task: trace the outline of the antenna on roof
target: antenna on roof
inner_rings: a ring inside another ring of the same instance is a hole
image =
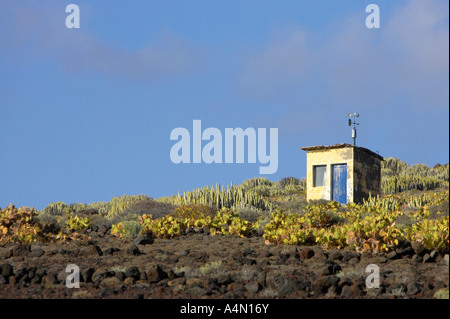
[[[356,117],[359,117],[359,114],[357,113],[348,113],[349,118],[348,120],[348,124],[350,127],[353,123],[352,135],[353,141],[353,145],[356,146],[356,135],[357,137],[356,130],[356,125],[359,125],[359,123],[356,123]],[[352,119],[352,115],[353,117],[353,122]]]

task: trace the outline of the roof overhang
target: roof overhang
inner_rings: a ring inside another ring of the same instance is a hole
[[[354,148],[359,149],[380,160],[383,161],[384,159],[382,156],[366,148],[352,145],[351,144],[343,143],[339,143],[341,144],[336,144],[327,146],[319,145],[306,147],[302,147],[299,149],[306,151],[306,152],[313,151],[323,151],[332,149],[347,148]]]

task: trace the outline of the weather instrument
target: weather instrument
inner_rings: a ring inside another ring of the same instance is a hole
[[[353,125],[352,134],[353,141],[353,145],[356,146],[356,140],[357,134],[356,129],[356,125],[359,125],[359,123],[356,123],[356,118],[360,116],[359,115],[358,113],[348,113],[349,118],[348,121],[348,125],[351,126]],[[353,115],[353,119],[352,121],[352,117]]]

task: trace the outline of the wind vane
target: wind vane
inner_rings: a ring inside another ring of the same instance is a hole
[[[357,137],[356,129],[356,125],[359,125],[359,123],[356,123],[356,117],[359,117],[359,114],[357,113],[353,113],[353,122],[352,119],[352,114],[350,113],[348,113],[349,118],[348,123],[348,124],[350,127],[353,123],[352,135],[353,141],[353,145],[356,146],[356,135]]]

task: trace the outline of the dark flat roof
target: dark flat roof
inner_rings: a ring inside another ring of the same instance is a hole
[[[361,150],[381,160],[385,159],[380,155],[366,148],[345,143],[339,143],[341,144],[336,144],[327,146],[319,145],[315,146],[303,147],[299,148],[305,151],[316,151],[333,149],[344,148],[356,148]]]

